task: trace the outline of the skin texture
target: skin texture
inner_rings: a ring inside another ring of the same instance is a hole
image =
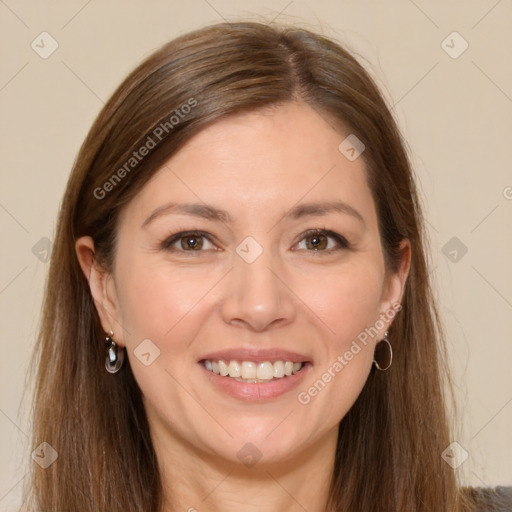
[[[306,406],[298,402],[297,394],[308,389],[345,352],[364,329],[371,326],[401,300],[410,262],[410,246],[405,240],[402,264],[397,274],[386,274],[374,203],[367,184],[363,158],[350,162],[337,148],[350,132],[339,133],[308,105],[294,102],[268,110],[233,116],[213,124],[194,137],[160,169],[121,213],[114,269],[108,274],[93,262],[94,242],[87,236],[76,241],[77,254],[89,282],[105,332],[114,331],[116,341],[125,348],[137,382],[141,388],[166,491],[175,505],[165,510],[227,511],[244,509],[273,511],[324,510],[334,457],[338,424],[359,396],[371,368],[375,344],[382,339],[392,320],[388,319],[381,330]],[[314,364],[298,389],[258,404],[233,398],[211,386],[198,362],[207,352],[238,347],[280,348],[302,353]],[[205,203],[229,212],[232,223],[173,213],[162,214],[141,227],[154,210],[169,203]],[[285,214],[300,203],[346,201],[361,214],[364,222],[348,214],[335,212],[292,219]],[[211,235],[199,251],[184,250],[179,239],[170,251],[160,245],[173,234],[188,230],[201,230]],[[329,236],[326,249],[311,249],[312,236],[303,235],[308,229],[328,229],[345,237],[351,246],[345,249]],[[161,354],[150,366],[144,366],[133,354],[143,339],[151,339]],[[254,238],[264,251],[253,263],[246,263],[235,250],[248,235]],[[261,451],[261,459],[251,468],[242,465],[236,453],[249,441]]]

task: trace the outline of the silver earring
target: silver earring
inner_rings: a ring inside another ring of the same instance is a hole
[[[373,362],[376,368],[380,371],[385,371],[389,369],[392,363],[393,356],[393,352],[392,347],[388,339],[389,332],[387,330],[382,341],[377,345],[376,350],[377,352],[377,347],[383,343],[381,342],[385,342],[387,349],[388,354],[384,357],[381,358],[380,365],[375,358],[375,353]]]
[[[106,342],[107,352],[105,362],[105,367],[108,372],[112,374],[117,373],[123,365],[124,359],[124,349],[121,347],[119,347],[113,338],[114,333],[110,330],[110,335],[106,336]]]

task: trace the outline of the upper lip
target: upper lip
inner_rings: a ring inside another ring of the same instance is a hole
[[[262,362],[269,361],[275,361],[310,362],[309,358],[303,354],[291,351],[275,348],[270,349],[252,348],[232,348],[208,353],[199,359],[200,362],[208,359],[216,361],[219,360],[229,361],[233,360],[242,361]]]

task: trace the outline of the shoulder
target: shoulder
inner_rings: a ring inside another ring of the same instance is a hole
[[[462,494],[465,495],[474,506],[474,512],[512,512],[512,487],[499,486],[494,488],[470,487],[463,487],[461,490]]]

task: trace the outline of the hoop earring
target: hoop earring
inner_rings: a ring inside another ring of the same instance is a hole
[[[114,333],[110,330],[110,335],[107,335],[105,343],[107,347],[107,352],[105,362],[105,367],[108,373],[114,374],[118,372],[122,366],[124,361],[124,349],[119,347],[113,338]]]
[[[383,340],[379,341],[378,347],[383,342],[385,342],[388,348],[389,355],[381,361],[380,365],[375,358],[375,353],[373,362],[378,371],[385,371],[389,369],[392,363],[393,356],[393,352],[392,347],[388,339],[388,333],[390,332],[386,331]]]

